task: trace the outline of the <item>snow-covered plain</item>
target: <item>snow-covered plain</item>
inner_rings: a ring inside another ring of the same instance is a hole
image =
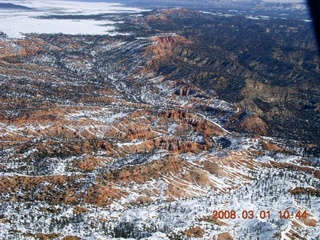
[[[6,3],[10,3],[30,8],[30,10],[12,9],[0,9],[0,19],[1,23],[0,28],[0,32],[4,32],[9,38],[22,38],[24,34],[33,33],[46,33],[83,34],[113,34],[116,29],[114,25],[117,22],[104,19],[103,20],[91,19],[79,19],[79,17],[97,14],[104,14],[124,12],[133,13],[137,13],[145,10],[137,8],[127,7],[121,4],[114,3],[94,2],[61,1],[54,1],[40,0],[42,1],[28,0],[24,1],[5,1]],[[43,17],[57,15],[77,15],[77,19],[43,19]]]

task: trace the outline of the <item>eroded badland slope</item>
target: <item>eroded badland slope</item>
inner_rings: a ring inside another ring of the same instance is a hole
[[[4,239],[74,239],[141,238],[184,239],[188,238],[215,239],[247,239],[251,238],[270,239],[317,239],[319,235],[319,195],[320,177],[319,160],[316,156],[319,146],[319,60],[313,40],[307,30],[307,23],[297,20],[253,19],[240,16],[223,16],[182,9],[170,9],[123,17],[124,24],[118,27],[131,35],[102,36],[43,35],[39,34],[28,35],[25,39],[9,39],[2,35],[0,41],[0,231]],[[214,218],[214,210],[237,211],[234,218]],[[289,218],[280,214],[288,209]],[[286,46],[289,39],[293,46]]]

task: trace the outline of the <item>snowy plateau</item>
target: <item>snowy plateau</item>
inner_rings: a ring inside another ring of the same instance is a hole
[[[59,240],[98,239],[154,239],[266,240],[273,239],[292,240],[297,239],[320,240],[320,87],[318,82],[320,61],[310,23],[300,9],[289,14],[262,11],[206,8],[193,9],[181,8],[151,9],[106,2],[44,1],[21,0],[0,2],[0,239],[55,239]]]
[[[87,19],[42,19],[43,16],[56,15],[76,15],[84,16],[98,14],[117,13],[121,12],[130,13],[135,13],[146,10],[137,8],[125,7],[125,5],[100,2],[95,2],[57,1],[47,1],[43,0],[39,1],[34,1],[11,1],[9,2],[19,7],[21,3],[27,9],[0,8],[0,16],[1,22],[0,31],[12,38],[20,38],[29,33],[53,33],[76,34],[116,34],[114,25],[115,21]]]

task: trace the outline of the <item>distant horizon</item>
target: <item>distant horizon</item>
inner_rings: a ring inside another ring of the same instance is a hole
[[[190,1],[190,7],[195,8],[202,8],[206,6],[204,1],[199,0],[199,4],[191,4],[191,0],[181,0],[181,5],[179,0],[173,0],[169,2],[162,2],[158,1],[147,3],[143,0],[60,0],[56,1],[44,0],[0,0],[0,3],[7,4],[13,4],[13,6],[0,8],[0,19],[2,23],[0,26],[0,32],[6,33],[8,37],[15,38],[20,38],[29,33],[44,33],[53,34],[57,33],[74,34],[116,34],[115,22],[90,18],[85,19],[81,18],[77,19],[61,19],[54,20],[42,17],[57,15],[91,15],[124,12],[130,12],[135,13],[152,10],[159,7],[188,7]],[[235,10],[240,3],[249,3],[246,8],[250,11],[251,1],[259,4],[259,0],[240,0],[232,2],[222,1],[222,5],[216,5],[212,2],[206,5],[219,8],[228,8],[229,4]],[[304,0],[262,0],[262,2],[269,3],[281,2],[284,3],[302,3]],[[237,3],[233,7],[232,3]],[[245,9],[246,4],[243,4]]]
[[[292,3],[306,3],[306,1],[304,0],[238,0],[240,3],[241,1],[248,2],[273,2]],[[129,0],[65,0],[65,1],[84,2],[104,2],[108,3],[127,2],[132,2]],[[32,2],[32,0],[0,0],[0,3],[9,3],[18,4]],[[144,0],[134,0],[137,2],[141,1],[144,2],[146,1]],[[47,0],[38,0],[38,2],[42,2]],[[187,1],[193,2],[192,0],[184,0]],[[54,1],[56,2],[61,1],[63,0],[57,0],[59,1]],[[207,2],[208,1],[202,0],[203,2]],[[201,2],[201,0],[198,1]],[[172,2],[174,2],[173,0]]]

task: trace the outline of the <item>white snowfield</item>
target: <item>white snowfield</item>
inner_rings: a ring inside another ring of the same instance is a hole
[[[52,34],[56,33],[73,34],[88,34],[92,35],[111,34],[115,34],[115,21],[86,19],[42,19],[40,17],[56,15],[88,15],[110,13],[117,13],[121,12],[138,13],[146,10],[137,8],[127,7],[121,4],[114,3],[94,2],[61,1],[60,1],[36,0],[22,0],[18,1],[1,1],[31,8],[31,10],[17,9],[0,9],[0,32],[6,33],[9,38],[23,38],[24,34],[33,33],[43,33]]]

